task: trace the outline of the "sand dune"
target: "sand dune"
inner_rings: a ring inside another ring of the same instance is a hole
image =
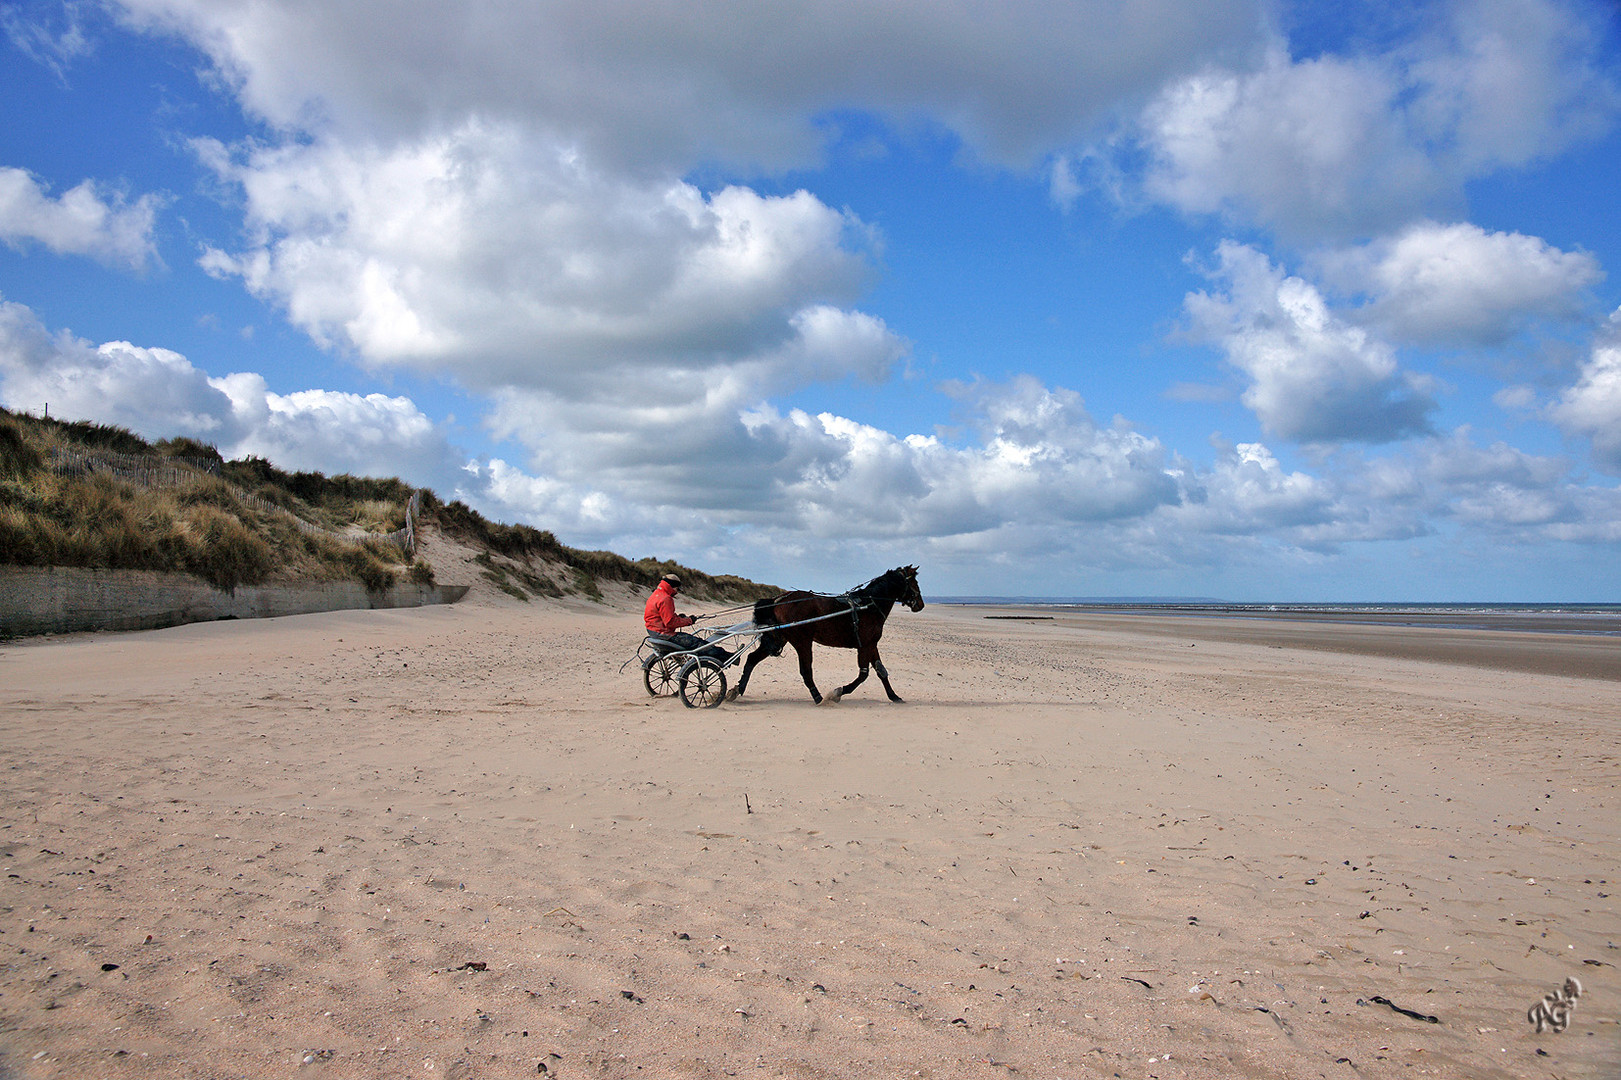
[[[835,707],[813,707],[789,658],[761,666],[744,701],[701,712],[644,696],[636,669],[618,670],[638,641],[635,611],[481,600],[449,608],[330,614],[14,644],[0,649],[1,854],[0,1075],[23,1077],[1008,1077],[1615,1077],[1620,1072],[1621,682],[1490,666],[1319,650],[1321,629],[1297,625],[1283,646],[1153,620],[1012,622],[942,607],[892,615],[883,654],[906,706],[886,703],[874,679]],[[1568,1031],[1535,1033],[1525,1010],[1573,974],[1584,986]],[[852,672],[851,653],[819,652],[823,688]]]

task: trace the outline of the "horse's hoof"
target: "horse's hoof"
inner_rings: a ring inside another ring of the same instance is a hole
[[[819,704],[827,705],[828,704],[837,704],[841,699],[844,691],[836,689],[828,693]]]
[[[741,691],[736,687],[732,687],[725,692],[724,699],[727,702],[734,702],[738,697]]]

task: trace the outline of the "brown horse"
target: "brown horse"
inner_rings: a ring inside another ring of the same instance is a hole
[[[902,701],[892,687],[876,648],[886,619],[897,601],[915,612],[925,607],[917,581],[917,566],[894,569],[843,595],[835,596],[798,591],[755,603],[753,623],[765,629],[754,652],[748,657],[742,674],[729,700],[743,694],[754,667],[765,658],[780,655],[785,645],[792,645],[798,655],[801,675],[814,701],[820,705],[824,699],[815,684],[812,672],[812,643],[856,650],[860,674],[850,683],[831,691],[826,700],[836,702],[868,678],[869,666],[875,669],[891,702]]]

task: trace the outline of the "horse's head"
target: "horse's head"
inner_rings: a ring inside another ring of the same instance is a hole
[[[914,612],[921,611],[925,605],[922,597],[917,578],[918,569],[915,565],[895,569],[889,573],[900,578],[901,591],[896,599]]]

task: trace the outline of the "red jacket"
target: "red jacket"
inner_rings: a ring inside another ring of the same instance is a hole
[[[670,583],[661,581],[647,602],[644,613],[644,619],[647,630],[654,633],[670,634],[683,627],[693,625],[694,619],[675,613],[673,595]]]

